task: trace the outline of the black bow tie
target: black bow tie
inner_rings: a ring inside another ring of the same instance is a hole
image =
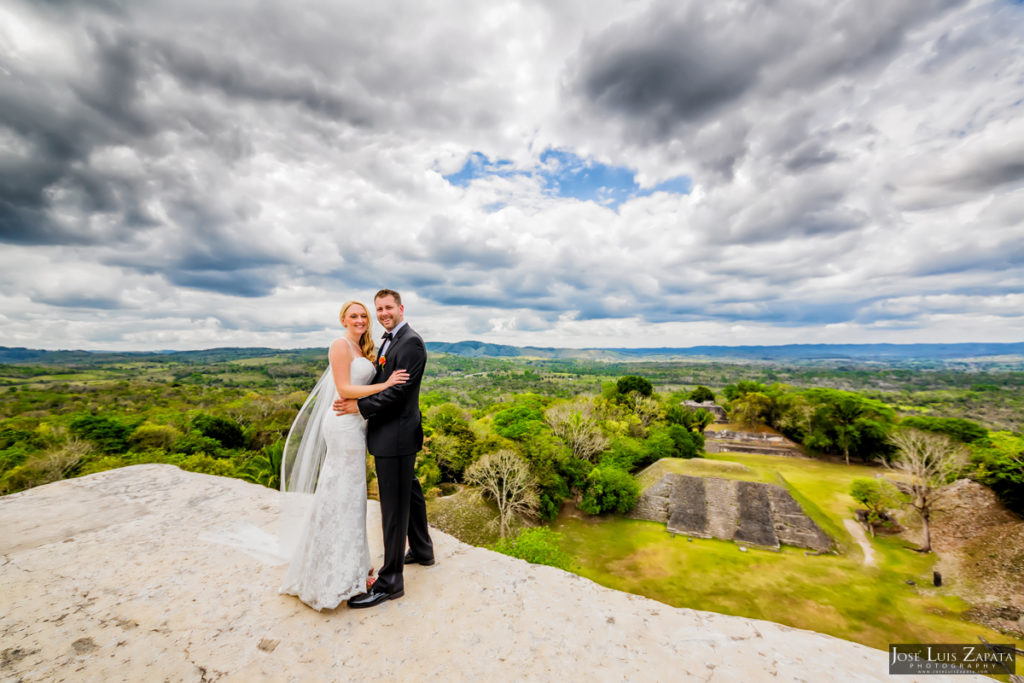
[[[393,334],[390,332],[385,332],[382,336],[382,340],[387,341],[389,341],[393,339]]]

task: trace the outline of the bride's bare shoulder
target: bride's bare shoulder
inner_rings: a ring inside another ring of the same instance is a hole
[[[331,342],[329,349],[329,357],[341,359],[351,358],[353,354],[350,343],[344,337],[340,337]]]

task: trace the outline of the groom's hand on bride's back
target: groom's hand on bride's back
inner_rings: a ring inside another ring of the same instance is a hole
[[[339,398],[333,403],[333,407],[337,415],[355,414],[359,412],[357,399],[343,398]]]

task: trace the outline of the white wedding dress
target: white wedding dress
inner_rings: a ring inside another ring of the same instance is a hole
[[[366,421],[358,414],[339,416],[327,409],[320,425],[327,448],[319,473],[311,505],[299,531],[297,544],[280,593],[294,595],[315,610],[332,609],[351,596],[365,592],[367,576],[370,569],[370,555],[366,531]],[[351,361],[349,382],[354,385],[370,384],[375,372],[373,363],[364,357],[358,356]],[[329,404],[339,396],[331,381]]]

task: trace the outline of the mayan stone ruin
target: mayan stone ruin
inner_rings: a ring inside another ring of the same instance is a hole
[[[806,548],[821,552],[832,548],[834,542],[806,514],[785,488],[780,485],[720,478],[668,474],[644,492],[631,517],[665,523],[669,532],[703,538],[717,538],[755,546],[778,549],[782,544]]]

